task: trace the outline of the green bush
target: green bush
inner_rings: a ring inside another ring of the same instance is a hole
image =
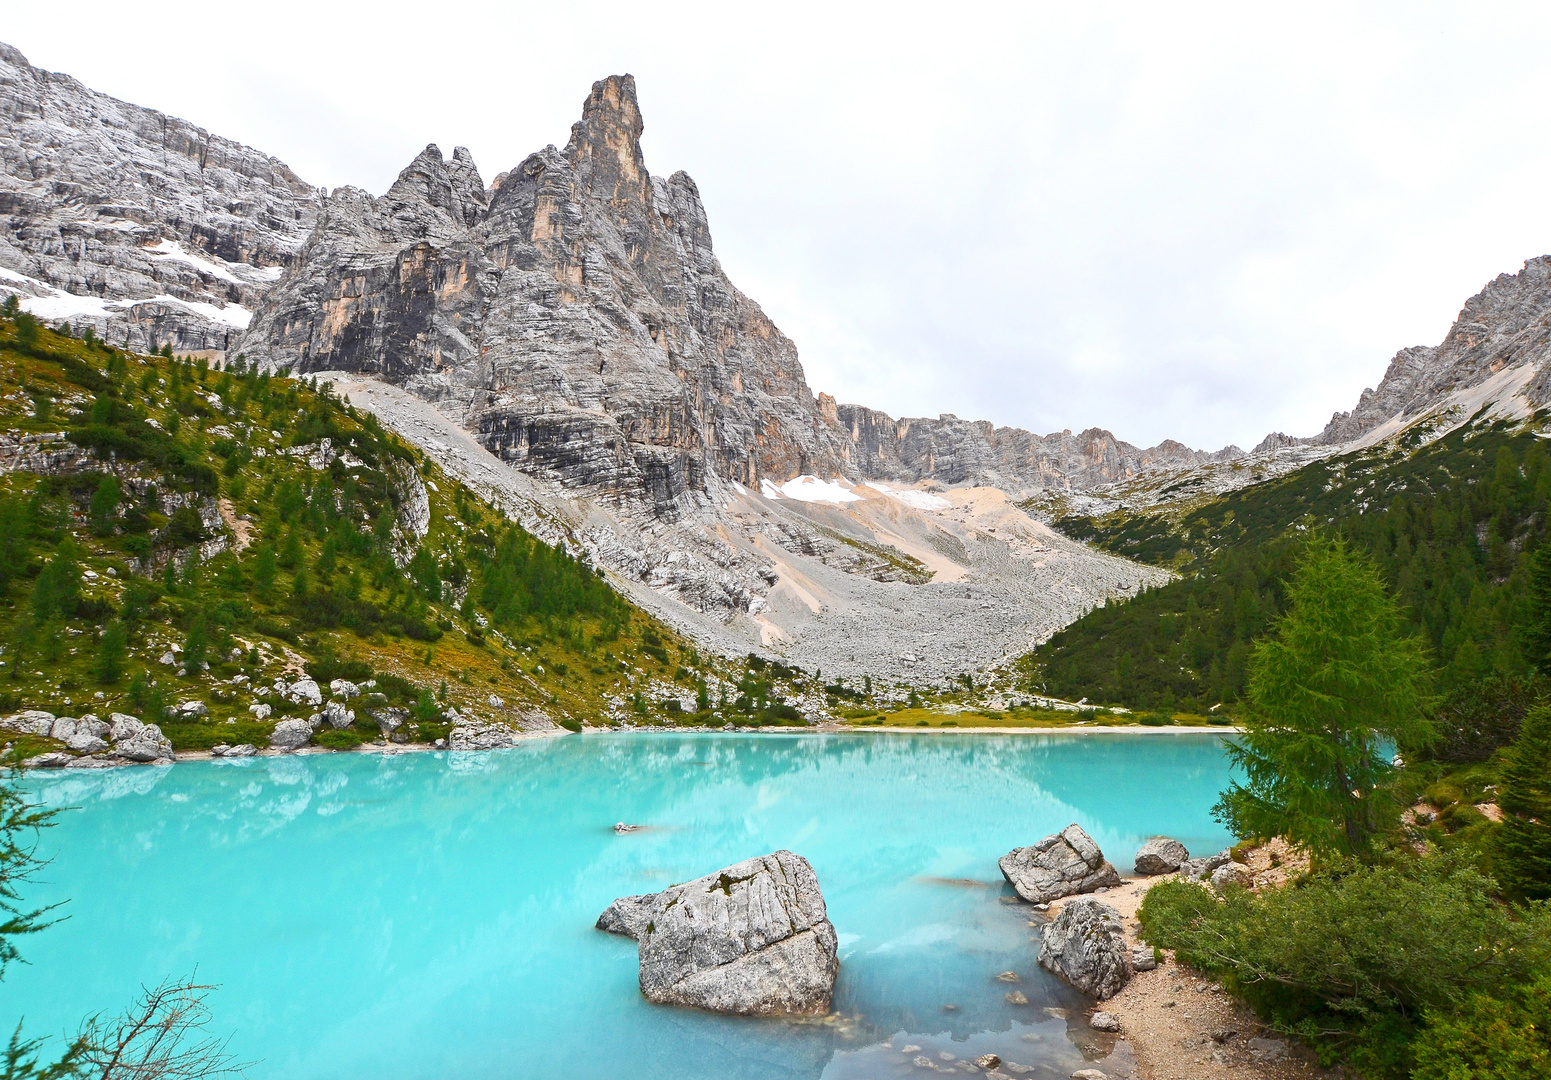
[[[1236,888],[1219,898],[1200,886],[1172,880],[1150,889],[1138,913],[1148,942],[1176,950],[1182,960],[1222,978],[1226,986],[1283,1029],[1318,1035],[1321,1053],[1344,1056],[1374,1077],[1404,1076],[1419,1016],[1428,1008],[1444,1014],[1464,1007],[1474,994],[1503,996],[1551,963],[1551,919],[1543,908],[1515,909],[1492,900],[1497,885],[1457,856],[1439,855],[1404,862],[1317,874],[1294,886],[1258,895]]]
[[[262,748],[267,746],[274,727],[273,723],[250,721],[240,721],[236,724],[216,723],[163,723],[159,726],[177,751],[196,750],[208,750],[219,744],[236,745],[246,743]]]
[[[1172,718],[1167,713],[1157,712],[1148,712],[1138,715],[1138,723],[1145,726],[1159,727],[1164,726],[1171,726],[1173,722]]]
[[[374,735],[351,727],[338,730],[326,728],[318,732],[313,738],[314,744],[334,750],[353,750],[371,739]]]
[[[1483,995],[1475,995],[1456,1013],[1429,1013],[1427,1026],[1415,1045],[1412,1080],[1521,1080],[1528,1077],[1551,1075],[1551,977],[1542,977],[1525,989],[1517,1000],[1505,1001]]]
[[[571,717],[564,717],[559,722],[560,726],[566,730],[575,733],[581,733],[583,725],[580,721]]]

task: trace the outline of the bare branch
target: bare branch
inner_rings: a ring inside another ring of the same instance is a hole
[[[82,1031],[84,1075],[97,1080],[202,1080],[220,1077],[240,1077],[252,1063],[238,1063],[227,1050],[229,1039],[210,1035],[206,1029],[211,1017],[204,997],[216,987],[189,979],[167,981],[154,988],[144,988],[141,998],[123,1015],[108,1021],[93,1017]]]

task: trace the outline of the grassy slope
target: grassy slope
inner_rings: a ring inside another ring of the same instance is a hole
[[[539,707],[554,719],[595,719],[614,701],[633,699],[649,714],[673,692],[692,698],[697,678],[737,680],[741,672],[709,660],[608,588],[591,570],[533,540],[374,421],[299,381],[205,371],[170,358],[133,356],[42,330],[30,350],[18,347],[14,324],[0,318],[0,429],[23,435],[70,432],[45,447],[78,457],[81,443],[96,451],[84,467],[0,474],[0,638],[4,643],[0,706],[72,714],[121,710],[151,719],[162,707],[196,699],[208,703],[208,721],[163,726],[180,748],[266,739],[275,719],[311,711],[253,695],[230,681],[236,675],[264,685],[307,664],[318,678],[378,676],[384,705],[413,706],[429,690],[437,708],[421,707],[416,738],[439,738],[448,727],[438,714],[448,704],[482,718],[506,715],[487,701],[494,693],[510,708]],[[205,533],[195,508],[213,499],[252,536],[246,548],[197,558]],[[420,473],[430,500],[429,531],[416,548],[398,513],[404,469]],[[357,698],[358,726],[325,739],[342,747],[378,735]],[[173,644],[204,654],[208,670],[159,663]],[[322,438],[349,454],[319,470],[307,460]],[[127,639],[118,664],[104,664],[104,639],[122,628]],[[122,496],[109,511],[99,490],[111,468]],[[247,706],[260,699],[276,707],[269,724],[253,723]]]
[[[1283,478],[1241,490],[1180,514],[1069,518],[1056,523],[1062,531],[1119,554],[1178,570],[1182,578],[1131,601],[1099,609],[1069,627],[1022,661],[1031,686],[1056,695],[1150,708],[1185,708],[1199,712],[1240,699],[1251,643],[1282,610],[1282,582],[1290,571],[1299,538],[1312,528],[1335,529],[1375,556],[1443,670],[1443,689],[1462,686],[1493,672],[1517,673],[1526,669],[1516,629],[1523,617],[1526,554],[1545,536],[1547,503],[1551,498],[1551,457],[1533,433],[1499,425],[1462,429],[1426,446],[1392,444],[1317,462]]]

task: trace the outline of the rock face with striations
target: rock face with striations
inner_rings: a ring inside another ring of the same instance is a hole
[[[1067,902],[1057,916],[1044,930],[1038,963],[1082,992],[1103,1000],[1119,992],[1132,977],[1130,950],[1126,944],[1122,919],[1117,909],[1090,897],[1080,897]]]
[[[1005,877],[1023,899],[1033,903],[1046,903],[1067,896],[1120,885],[1121,879],[1114,866],[1105,859],[1100,848],[1080,826],[1074,823],[1058,833],[1048,836],[1034,845],[1015,849],[1002,857],[998,864]]]
[[[260,298],[296,259],[315,222],[323,195],[273,158],[178,119],[94,92],[69,76],[36,69],[18,50],[0,43],[0,286],[20,295],[26,308],[42,318],[90,327],[109,343],[147,352],[168,343],[179,351],[225,351],[246,326]]]
[[[639,983],[643,994],[654,1003],[680,1005],[739,1015],[823,1015],[829,1011],[839,966],[836,934],[828,918],[816,876],[806,860],[785,850],[745,861],[658,894],[621,898],[599,917],[598,928],[633,937],[639,942]]]

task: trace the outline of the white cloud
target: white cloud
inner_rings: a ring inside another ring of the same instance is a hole
[[[1551,150],[1540,134],[1551,85],[1551,11],[1542,6],[1013,5],[972,9],[870,5],[466,4],[443,20],[412,7],[278,3],[257,11],[150,3],[126,23],[117,5],[80,3],[68,25],[39,4],[9,13],[3,35],[39,65],[72,73],[98,89],[179,115],[280,157],[311,182],[382,189],[427,141],[471,147],[487,181],[545,143],[563,144],[592,79],[625,70],[638,77],[649,169],[690,171],[705,196],[718,252],[732,277],[796,340],[814,387],[900,415],[950,412],[1044,431],[1101,425],[1132,441],[1251,445],[1271,428],[1309,434],[1378,379],[1396,348],[1439,340],[1463,301],[1495,275],[1551,249],[1551,206],[1539,195]],[[146,62],[146,56],[221,57],[194,76],[187,64]]]

